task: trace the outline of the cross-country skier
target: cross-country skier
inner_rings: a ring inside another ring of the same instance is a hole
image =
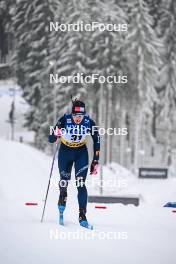
[[[93,149],[94,153],[93,158],[90,169],[90,174],[96,174],[99,157],[100,147],[100,137],[94,121],[86,114],[85,106],[84,102],[77,100],[72,101],[73,105],[71,114],[64,114],[58,121],[55,127],[55,132],[58,127],[59,135],[53,132],[49,137],[49,143],[55,143],[59,136],[61,140],[60,148],[58,154],[58,164],[60,175],[60,179],[59,184],[60,194],[58,202],[58,207],[60,215],[60,224],[63,224],[63,213],[65,209],[66,205],[67,197],[67,190],[68,182],[71,177],[71,172],[73,164],[75,168],[75,174],[76,184],[78,192],[79,214],[79,222],[81,226],[88,227],[89,225],[86,217],[87,199],[87,191],[85,183],[88,170],[89,163],[88,158],[88,151],[86,145],[86,137],[88,133],[91,134],[93,141]]]

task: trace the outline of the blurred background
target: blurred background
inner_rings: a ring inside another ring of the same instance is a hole
[[[79,97],[86,101],[87,111],[99,126],[106,128],[111,127],[117,128],[128,127],[128,136],[102,136],[102,150],[101,159],[104,164],[116,162],[134,172],[139,166],[171,167],[175,172],[176,148],[176,117],[175,113],[176,97],[176,0],[168,0],[62,0],[0,0],[0,137],[31,144],[45,152],[50,152],[50,147],[47,138],[50,125],[54,125],[56,119],[71,109],[70,96]],[[81,73],[86,75],[96,73],[106,76],[111,75],[128,75],[128,84],[109,84],[105,83],[83,84],[49,84],[49,73],[56,73],[60,76]],[[50,21],[66,24],[82,21],[89,24],[93,21],[108,24],[128,24],[128,32],[123,32],[94,31],[90,32],[81,31],[77,32],[59,32],[50,31],[49,26]]]

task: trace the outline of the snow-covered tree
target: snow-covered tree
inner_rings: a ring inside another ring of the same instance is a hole
[[[151,111],[153,103],[158,100],[156,91],[155,87],[157,83],[158,79],[158,75],[160,63],[160,51],[162,44],[153,28],[154,24],[153,19],[149,12],[149,8],[147,2],[143,0],[138,0],[131,2],[128,1],[129,13],[129,22],[130,20],[129,33],[126,38],[125,45],[126,54],[128,57],[129,65],[133,65],[133,72],[131,72],[131,79],[134,80],[135,88],[136,104],[133,103],[132,123],[134,124],[132,136],[135,138],[131,141],[135,144],[133,144],[135,156],[134,163],[135,161],[135,167],[137,167],[138,153],[139,130],[141,125],[140,123],[146,113],[152,115],[152,111]]]
[[[162,0],[161,7],[161,15],[158,26],[158,30],[159,34],[163,37],[164,42],[163,57],[163,62],[161,67],[160,76],[159,81],[160,79],[160,88],[161,86],[160,93],[160,103],[162,111],[160,111],[160,119],[164,125],[165,131],[167,131],[167,140],[165,141],[163,160],[166,161],[168,152],[171,148],[171,136],[174,124],[176,123],[175,115],[176,109],[176,34],[175,30],[176,26],[176,2],[171,0],[166,2]]]
[[[43,108],[41,105],[41,99],[45,93],[45,89],[48,89],[49,84],[48,79],[49,70],[47,58],[49,57],[49,40],[48,36],[49,28],[49,21],[52,19],[53,15],[50,7],[51,3],[47,1],[36,0],[31,2],[24,0],[20,0],[22,1],[18,1],[16,8],[14,11],[13,23],[12,24],[15,37],[16,41],[16,52],[14,58],[14,67],[16,70],[16,75],[18,79],[18,82],[21,86],[23,90],[24,96],[27,101],[31,106],[31,109],[27,115],[27,120],[26,125],[31,129],[37,132],[39,129],[43,118],[44,120],[45,116],[43,112]],[[39,113],[39,118],[37,118],[37,113]]]

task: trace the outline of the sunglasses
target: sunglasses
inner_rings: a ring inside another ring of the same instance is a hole
[[[77,117],[81,118],[85,115],[81,114],[73,114],[73,117]]]

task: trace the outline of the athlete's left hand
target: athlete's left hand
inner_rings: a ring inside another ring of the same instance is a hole
[[[98,161],[97,160],[93,160],[91,164],[90,173],[92,175],[96,175],[97,173],[98,165]]]

